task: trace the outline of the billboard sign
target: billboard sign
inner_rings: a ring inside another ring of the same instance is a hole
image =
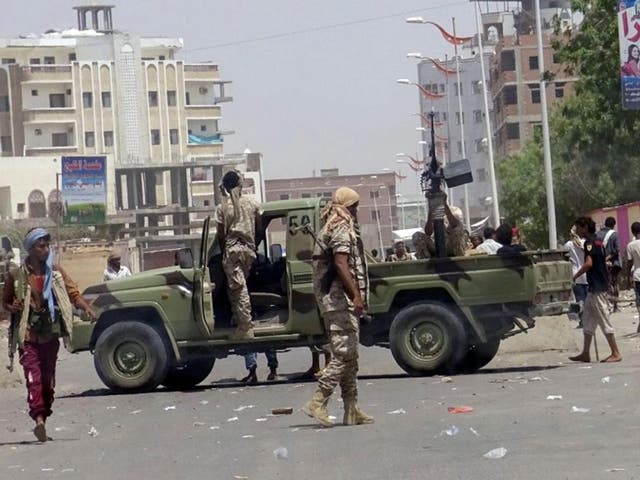
[[[622,104],[623,109],[635,110],[640,108],[640,1],[636,0],[618,0],[618,17],[620,60],[620,69]]]
[[[63,224],[68,225],[97,225],[106,223],[106,156],[75,156],[73,157],[62,157],[62,183],[61,188],[63,204]]]

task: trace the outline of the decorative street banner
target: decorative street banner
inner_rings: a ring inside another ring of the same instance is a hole
[[[635,110],[640,108],[640,4],[633,0],[620,0],[618,3],[618,18],[621,72],[621,82],[622,104],[623,108]]]
[[[62,157],[62,184],[61,188],[63,204],[63,224],[72,224],[97,225],[106,223],[106,157],[102,156],[84,157]]]

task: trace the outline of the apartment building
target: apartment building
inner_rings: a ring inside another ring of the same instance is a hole
[[[320,176],[302,178],[274,179],[265,181],[266,200],[271,201],[322,197],[330,200],[335,190],[341,187],[349,187],[357,191],[360,196],[360,202],[358,212],[358,218],[364,245],[367,250],[375,249],[380,250],[381,243],[385,248],[392,245],[392,230],[400,229],[397,210],[396,179],[394,173],[381,173],[346,175],[340,175],[339,169],[328,169],[320,171]],[[271,225],[269,229],[270,243],[284,243],[286,225]]]
[[[496,53],[491,66],[491,86],[495,115],[494,125],[496,153],[498,159],[518,152],[527,141],[533,138],[537,131],[541,134],[541,120],[540,62],[535,29],[535,13],[531,2],[523,2],[523,9],[518,12],[506,12],[483,15],[483,23],[486,31],[492,29],[498,36],[499,40],[496,46]],[[576,77],[567,74],[552,47],[554,21],[556,17],[566,29],[574,23],[568,1],[552,1],[542,0],[541,5],[543,40],[543,52],[544,70],[553,74],[553,80],[549,82],[545,93],[549,113],[553,108],[555,103],[572,94]]]
[[[473,221],[489,216],[491,209],[491,189],[487,148],[485,116],[482,89],[480,57],[479,50],[468,51],[468,57],[459,57],[460,73],[459,85],[456,74],[446,74],[430,60],[422,60],[418,66],[418,80],[423,88],[438,97],[430,97],[420,94],[420,110],[423,118],[422,125],[427,129],[423,139],[430,142],[429,123],[423,119],[433,110],[436,129],[435,136],[436,154],[439,161],[446,163],[468,158],[471,166],[473,182],[466,185],[470,216]],[[449,202],[464,210],[465,186],[451,189]],[[456,59],[436,59],[439,66],[451,72],[456,72]],[[488,73],[493,54],[489,50],[482,57]],[[459,109],[459,100],[462,100],[462,113]],[[462,137],[461,123],[464,128],[464,141]],[[428,155],[428,145],[424,153]]]
[[[224,135],[234,132],[221,130],[222,104],[233,100],[224,89],[230,82],[221,79],[218,66],[213,63],[190,63],[176,59],[176,54],[183,46],[182,38],[160,37],[144,37],[114,30],[112,6],[90,5],[74,8],[78,19],[77,28],[61,31],[49,31],[45,34],[0,40],[0,155],[8,157],[22,156],[55,157],[77,155],[107,155],[114,162],[115,204],[120,216],[115,222],[134,223],[139,227],[188,222],[190,214],[211,206],[215,198],[204,195],[191,195],[192,186],[203,179],[215,183],[214,174],[221,176],[226,164],[223,151]],[[176,206],[190,209],[176,214]]]

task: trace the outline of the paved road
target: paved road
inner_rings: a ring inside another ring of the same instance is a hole
[[[202,387],[188,392],[157,391],[138,395],[111,395],[95,375],[90,354],[63,355],[59,364],[58,397],[48,429],[55,440],[42,445],[33,443],[22,388],[0,391],[0,478],[23,479],[245,479],[505,479],[640,479],[640,340],[622,337],[636,328],[631,310],[613,318],[619,327],[624,363],[577,365],[566,362],[567,352],[555,351],[499,355],[488,367],[477,374],[453,377],[451,382],[441,377],[409,378],[398,369],[388,351],[377,347],[361,350],[360,405],[377,420],[374,425],[320,429],[299,411],[289,416],[270,416],[271,408],[287,406],[300,407],[311,396],[316,384],[285,381],[245,388],[234,380],[245,375],[242,358],[233,357],[220,361]],[[300,350],[281,354],[281,373],[301,372],[309,365],[308,351]],[[504,458],[491,460],[482,455],[499,447],[508,449]],[[449,414],[447,406],[473,406],[473,413]],[[341,420],[341,403],[335,399],[330,403],[330,412]],[[265,359],[260,355],[260,378],[266,378]],[[275,458],[274,449],[286,448],[287,458]],[[572,407],[589,410],[583,413],[572,412]],[[556,400],[546,400],[550,394],[563,397]],[[600,351],[605,348],[600,336]]]

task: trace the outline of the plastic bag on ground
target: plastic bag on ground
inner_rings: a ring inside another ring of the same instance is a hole
[[[492,459],[500,459],[504,457],[507,453],[508,451],[507,449],[503,447],[499,447],[490,451],[483,455],[485,458]]]

